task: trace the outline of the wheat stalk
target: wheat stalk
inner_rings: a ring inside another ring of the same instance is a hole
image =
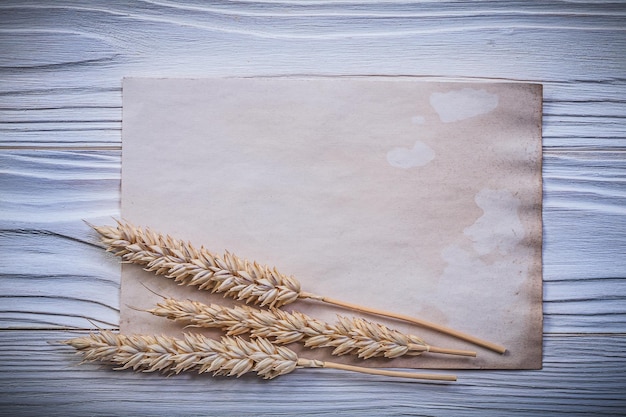
[[[92,226],[100,235],[107,249],[127,262],[142,265],[148,271],[171,278],[182,285],[189,285],[219,293],[247,303],[273,307],[280,307],[300,299],[311,299],[354,310],[405,321],[441,332],[503,354],[507,350],[502,346],[444,326],[409,316],[366,307],[302,291],[300,284],[294,277],[282,274],[275,268],[244,260],[229,252],[220,257],[202,247],[198,249],[186,242],[126,223],[118,221],[116,227],[106,226]]]
[[[476,352],[441,348],[429,345],[417,336],[404,334],[380,324],[357,318],[339,317],[338,322],[332,325],[299,312],[288,312],[276,309],[261,310],[246,306],[238,306],[230,308],[215,304],[208,305],[195,301],[166,298],[153,309],[147,311],[154,315],[198,327],[221,328],[231,337],[247,333],[251,336],[271,339],[273,343],[286,344],[301,341],[309,348],[334,348],[332,355],[354,354],[363,359],[382,356],[390,359],[406,355],[420,355],[427,352],[467,356],[476,356]]]
[[[106,331],[61,342],[73,347],[83,355],[85,362],[99,361],[117,365],[116,369],[132,369],[136,371],[174,373],[193,371],[200,373],[210,372],[214,375],[239,376],[249,372],[255,372],[266,380],[291,372],[298,368],[332,368],[372,374],[427,380],[456,381],[456,377],[452,375],[426,374],[363,368],[316,360],[300,358],[290,349],[274,345],[264,338],[257,338],[249,341],[236,337],[225,337],[218,341],[196,334],[186,334],[183,339],[164,336],[136,335],[122,335]]]

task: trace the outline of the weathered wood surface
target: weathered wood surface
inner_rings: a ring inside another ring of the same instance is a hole
[[[626,412],[626,178],[626,6],[625,2],[377,2],[277,1],[206,2],[3,1],[0,5],[0,298],[0,415],[527,415],[566,414],[619,415]],[[109,372],[94,365],[80,366],[70,349],[47,343],[72,336],[66,329],[117,328],[119,317],[119,262],[96,246],[94,236],[82,221],[106,221],[119,214],[121,123],[121,80],[123,76],[192,77],[219,76],[411,76],[440,80],[517,80],[544,83],[544,264],[545,358],[542,372],[459,372],[460,382],[452,385],[424,385],[330,371],[306,370],[269,382],[246,377],[240,380],[185,376],[177,378]]]
[[[56,341],[79,336],[79,332],[49,331],[5,331],[0,334],[0,367],[3,377],[0,381],[0,409],[5,415],[62,416],[72,415],[257,416],[261,415],[310,416],[452,415],[457,416],[484,415],[578,415],[623,414],[626,365],[626,339],[618,336],[548,336],[545,342],[544,369],[540,371],[457,371],[460,380],[453,384],[424,384],[399,381],[384,377],[363,377],[357,374],[323,369],[301,369],[268,382],[249,374],[238,379],[205,375],[180,375],[167,378],[160,375],[113,371],[95,364],[76,365],[80,358],[64,346],[56,345]]]

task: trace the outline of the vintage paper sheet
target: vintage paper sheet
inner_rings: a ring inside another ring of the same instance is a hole
[[[332,357],[336,361],[368,366],[442,368],[536,369],[541,367],[542,337],[541,204],[541,85],[514,83],[447,83],[397,79],[356,78],[352,79],[132,79],[124,79],[123,98],[122,218],[220,253],[227,249],[238,256],[274,266],[299,280],[305,291],[437,322],[508,347],[504,356],[403,322],[367,317],[399,330],[421,336],[432,345],[478,351],[477,359],[430,354],[393,360],[379,359],[366,363],[354,357]],[[121,332],[180,333],[183,327],[134,309],[152,308],[161,295],[232,305],[232,300],[191,288],[184,288],[133,265],[123,265],[121,295]],[[286,306],[332,322],[337,315],[364,315],[303,300]],[[329,350],[319,349],[302,356],[329,360]]]

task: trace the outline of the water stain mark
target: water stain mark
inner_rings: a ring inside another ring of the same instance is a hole
[[[492,94],[483,89],[463,88],[464,89],[450,91],[445,93],[432,93],[430,97],[430,104],[438,114],[442,122],[447,123],[459,121],[467,119],[491,112],[498,106],[499,98],[497,94]]]
[[[410,168],[423,166],[427,164],[435,158],[435,151],[421,141],[416,141],[413,148],[398,147],[391,150],[387,153],[387,160],[390,165],[397,168],[408,169]]]

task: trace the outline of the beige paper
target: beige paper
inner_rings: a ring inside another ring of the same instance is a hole
[[[126,220],[188,241],[218,253],[228,250],[244,258],[271,265],[299,280],[304,291],[430,320],[508,347],[504,356],[406,323],[366,316],[399,330],[419,335],[432,345],[478,351],[478,358],[451,357],[433,354],[392,360],[379,359],[365,362],[353,357],[333,357],[334,361],[363,365],[401,367],[536,369],[541,367],[542,330],[541,221],[541,85],[513,83],[441,83],[399,79],[133,79],[124,79],[123,100],[122,216]],[[122,332],[179,333],[183,327],[129,308],[150,309],[160,298],[145,288],[169,296],[229,304],[233,301],[191,288],[183,288],[132,265],[125,265],[122,272],[121,328]],[[337,313],[347,316],[360,314],[303,300],[287,306],[333,322]],[[305,357],[330,359],[328,349],[301,352]]]

